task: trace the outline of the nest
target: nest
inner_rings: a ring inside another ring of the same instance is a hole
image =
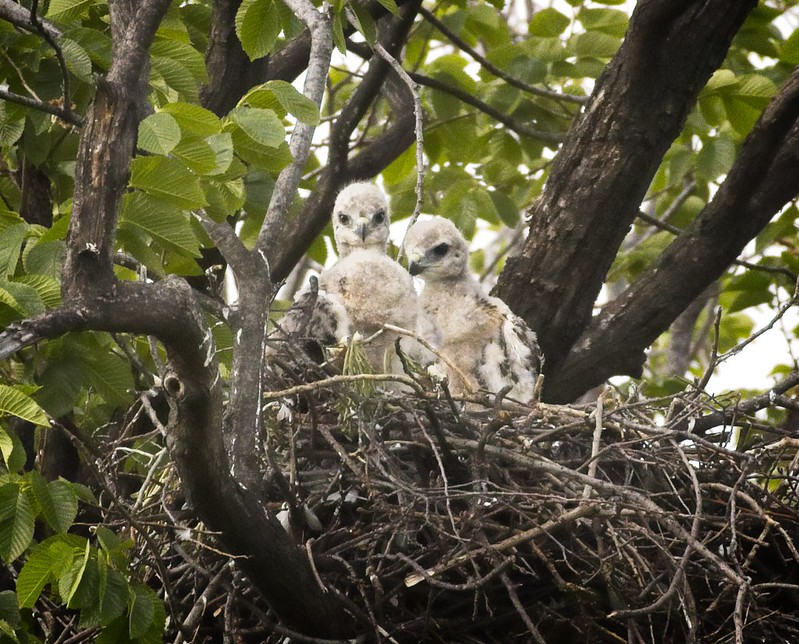
[[[383,392],[380,377],[332,376],[310,384],[295,368],[274,376],[267,396],[266,485],[270,508],[312,560],[319,583],[348,603],[367,641],[396,642],[755,642],[799,642],[799,517],[797,440],[776,428],[761,428],[747,451],[731,449],[731,427],[700,435],[691,432],[690,419],[721,405],[697,390],[658,400],[622,400],[612,389],[585,406],[521,405],[497,397],[466,403],[452,399],[445,388],[400,377],[409,392]],[[121,463],[134,439],[123,430],[97,468],[107,487],[101,498],[100,518],[110,527],[127,528],[137,544],[132,553],[146,581],[164,596],[169,618],[166,641],[215,641],[256,642],[311,641],[284,627],[184,503],[178,480],[163,451],[136,443],[137,452],[154,455],[137,470]],[[144,438],[161,446],[158,431]]]
[[[314,555],[320,582],[348,598],[355,613],[379,641],[439,641],[640,642],[798,641],[799,623],[795,609],[799,595],[799,499],[797,495],[797,443],[775,431],[763,435],[759,448],[741,453],[730,448],[730,428],[701,436],[691,433],[689,419],[718,406],[698,391],[659,400],[622,401],[613,392],[586,406],[516,405],[497,398],[464,404],[449,397],[445,387],[406,395],[384,395],[371,384],[335,378],[273,394],[273,420],[269,438],[273,501],[286,525]]]

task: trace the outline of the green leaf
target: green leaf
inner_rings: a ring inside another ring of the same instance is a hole
[[[150,588],[140,584],[131,585],[131,592],[129,610],[129,633],[131,638],[136,638],[145,634],[153,625],[153,621],[156,614],[155,608],[155,604],[160,601]]]
[[[235,123],[257,144],[269,147],[277,147],[285,141],[285,129],[281,121],[272,110],[258,108],[238,107],[230,112],[229,117]]]
[[[281,26],[278,12],[275,10],[273,0],[244,0],[238,9],[235,20],[236,33],[246,54],[253,61],[269,54],[273,49],[281,30]]]
[[[90,57],[83,47],[73,40],[62,37],[59,41],[68,69],[77,77],[87,83],[93,83],[92,68],[92,62]]]
[[[48,360],[43,372],[39,375],[38,382],[42,387],[35,395],[35,399],[51,416],[56,418],[64,415],[72,411],[77,402],[85,380],[85,369],[82,358],[72,355],[65,356],[53,356]]]
[[[48,483],[41,475],[34,471],[30,478],[32,491],[35,499],[39,506],[42,516],[50,527],[56,532],[66,532],[72,525],[78,512],[78,499],[68,482],[60,480],[55,480]]]
[[[320,119],[317,105],[288,82],[280,80],[272,80],[251,90],[244,100],[255,92],[261,91],[272,95],[279,105],[287,112],[306,124],[317,125]],[[253,105],[253,107],[261,107],[270,108],[274,105]]]
[[[122,405],[129,401],[135,385],[128,361],[114,353],[106,351],[106,352],[94,352],[86,355],[86,373],[89,384],[108,402],[115,405]]]
[[[128,583],[124,576],[116,570],[105,565],[99,565],[101,576],[99,603],[99,618],[101,625],[105,626],[124,613],[130,591]]]
[[[378,3],[386,9],[395,16],[399,16],[399,10],[394,0],[378,0]]]
[[[139,188],[145,192],[168,203],[183,209],[189,209],[201,207],[206,204],[196,176],[191,173],[182,162],[176,159],[161,157],[142,157],[131,160],[131,186]]]
[[[732,165],[735,158],[735,145],[727,136],[720,136],[719,137],[705,141],[702,148],[697,156],[696,163],[696,170],[698,175],[710,181],[716,180],[719,176],[727,173]]]
[[[63,573],[58,579],[58,584],[59,594],[63,602],[70,608],[76,608],[72,604],[73,599],[83,579],[90,557],[90,545],[87,539],[83,555],[75,559],[70,568]]]
[[[152,56],[158,59],[168,59],[177,63],[191,75],[194,86],[188,93],[196,96],[196,85],[208,82],[203,54],[189,43],[173,38],[157,37],[153,43],[151,50]]]
[[[44,306],[48,308],[53,308],[61,305],[61,295],[59,281],[49,275],[31,273],[27,274],[15,278],[14,283],[21,284],[34,289]]]
[[[156,80],[159,74],[168,87],[177,92],[179,96],[190,101],[198,100],[199,83],[188,67],[185,66],[181,61],[165,56],[151,56],[151,72]],[[164,87],[156,83],[156,86]]]
[[[158,112],[143,119],[139,124],[137,144],[139,148],[157,155],[167,155],[177,146],[181,139],[181,131],[176,119],[167,112]]]
[[[11,107],[5,101],[0,101],[0,146],[12,146],[22,135],[25,128],[25,120],[24,113]]]
[[[45,585],[55,580],[65,571],[71,567],[77,552],[84,552],[86,540],[76,535],[62,534],[50,538],[39,544],[32,550],[17,579],[17,594],[20,608],[33,608]]]
[[[349,5],[355,17],[357,30],[361,33],[368,44],[373,47],[376,41],[377,35],[376,27],[374,21],[366,8],[353,1]]]
[[[16,433],[8,433],[3,430],[0,434],[0,448],[6,468],[10,472],[19,472],[24,468],[27,458],[24,446]]]
[[[144,232],[158,244],[167,249],[188,257],[200,257],[199,242],[190,225],[188,217],[184,212],[170,207],[154,197],[143,193],[128,193],[123,198],[120,214],[120,228],[134,227]]]
[[[570,41],[569,45],[572,51],[578,56],[582,57],[605,58],[610,58],[614,56],[621,42],[620,38],[596,31],[591,31],[578,34]]]
[[[173,155],[177,157],[184,162],[186,166],[194,172],[200,174],[208,174],[217,170],[217,160],[215,152],[205,139],[195,136],[183,137],[183,140],[173,149]]]
[[[628,15],[625,11],[613,9],[598,9],[583,8],[579,13],[579,19],[587,31],[596,31],[620,38],[624,36],[627,30],[629,19]]]
[[[515,227],[518,223],[520,219],[520,214],[519,209],[515,202],[510,198],[506,192],[500,190],[496,190],[489,193],[495,209],[502,223],[509,227]]]
[[[29,233],[29,225],[23,222],[0,229],[0,277],[10,277],[16,270],[22,246]]]
[[[528,34],[532,36],[545,37],[553,37],[561,35],[571,23],[570,19],[555,9],[551,8],[546,8],[536,12],[529,23],[528,28]]]
[[[6,415],[17,416],[34,424],[42,426],[49,427],[49,422],[44,412],[41,408],[31,397],[15,388],[7,385],[0,384],[0,415]]]
[[[18,602],[16,592],[9,590],[4,590],[0,592],[0,619],[13,628],[19,628],[22,622],[18,606]]]
[[[346,54],[346,40],[343,29],[342,11],[335,11],[333,18],[333,38],[336,48],[342,55]]]
[[[13,483],[8,483],[0,487],[0,555],[7,564],[16,560],[28,547],[33,539],[34,529],[34,514],[30,502],[25,494],[21,492],[18,486]]]
[[[214,169],[206,174],[211,175],[216,175],[226,173],[231,167],[234,157],[234,148],[232,138],[229,132],[224,132],[207,137],[206,141],[215,155],[215,165]]]
[[[96,0],[51,0],[47,9],[46,17],[52,20],[60,22],[68,22],[86,15],[88,9],[96,3]]]
[[[161,109],[159,113],[167,113],[174,117],[183,132],[188,134],[192,134],[205,137],[221,132],[221,123],[219,119],[213,112],[194,104],[183,102],[175,102],[164,105]]]

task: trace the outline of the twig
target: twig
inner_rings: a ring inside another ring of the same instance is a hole
[[[588,97],[566,94],[537,87],[529,84],[509,74],[496,66],[452,31],[443,23],[436,18],[434,14],[424,7],[420,7],[419,13],[459,48],[464,51],[488,71],[499,78],[505,80],[508,84],[531,94],[555,100],[573,103],[580,105],[587,103]]]
[[[596,401],[595,424],[588,470],[588,476],[595,479],[598,465],[598,458],[601,442],[601,437],[603,429],[603,421],[604,399],[608,389],[604,389],[598,396]],[[586,483],[583,489],[582,497],[584,501],[588,500],[592,492],[592,488],[590,484]]]

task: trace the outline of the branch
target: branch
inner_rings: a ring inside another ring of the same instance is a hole
[[[0,87],[0,99],[15,103],[33,109],[47,113],[57,117],[69,124],[78,127],[82,126],[85,121],[84,119],[70,110],[66,110],[60,106],[14,93],[4,88]]]
[[[554,145],[560,144],[563,140],[562,134],[548,132],[527,126],[509,117],[503,112],[492,107],[472,94],[457,87],[452,86],[433,78],[417,73],[411,73],[410,77],[417,83],[448,94],[457,98],[464,103],[468,104],[502,124],[520,136],[536,139]]]
[[[46,29],[38,15],[38,0],[32,0],[30,11],[30,20],[35,29],[55,52],[56,59],[58,63],[61,76],[63,111],[70,116],[72,112],[71,108],[70,85],[69,74],[65,58],[62,51],[55,38],[51,33],[49,29]]]
[[[315,126],[301,122],[297,122],[292,133],[289,146],[293,157],[293,162],[279,173],[267,212],[258,237],[257,249],[267,257],[271,238],[284,221],[297,190],[303,169],[309,156]],[[318,106],[321,106],[333,48],[332,23],[329,13],[320,12],[307,0],[286,0],[286,4],[309,28],[311,35],[311,49],[304,87],[304,94]]]
[[[510,85],[531,94],[559,101],[581,104],[586,103],[587,97],[565,94],[537,87],[514,77],[496,66],[451,30],[430,11],[423,7],[420,10],[420,14],[438,30],[447,37],[450,41],[476,61],[485,69],[494,75],[504,80]]]
[[[630,25],[622,45],[599,79],[581,117],[575,122],[552,165],[545,191],[530,211],[530,230],[520,254],[508,260],[494,291],[537,332],[549,373],[554,374],[591,319],[594,305],[609,268],[637,213],[661,159],[681,130],[698,94],[725,56],[731,42],[757,1],[708,0],[700,3],[683,0],[639,0],[631,17]]]
[[[0,18],[5,20],[20,28],[30,32],[40,33],[43,29],[51,38],[58,39],[61,35],[60,31],[51,23],[45,20],[39,19],[39,25],[35,25],[32,21],[30,11],[13,0],[0,0]]]
[[[713,199],[696,218],[627,291],[605,307],[592,321],[563,366],[547,383],[553,388],[548,392],[554,400],[566,400],[612,375],[622,373],[639,375],[645,359],[645,350],[709,284],[719,278],[745,247],[784,205],[799,194],[799,71],[797,69],[764,111],[743,144],[732,168]]]
[[[391,77],[386,78],[389,65],[378,56],[374,56],[367,72],[338,116],[331,129],[329,153],[327,163],[312,194],[305,203],[301,213],[289,222],[284,220],[267,241],[273,283],[277,283],[286,277],[330,219],[330,212],[340,188],[350,182],[372,178],[404,151],[413,141],[413,111],[408,104],[401,109],[393,105],[395,119],[388,129],[369,143],[355,158],[350,158],[350,137],[381,91],[385,90],[390,101],[394,100]],[[401,49],[413,24],[419,0],[415,0],[402,7],[400,19],[389,14],[379,26],[379,41],[391,55],[395,55]]]

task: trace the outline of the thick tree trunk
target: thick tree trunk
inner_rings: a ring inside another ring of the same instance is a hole
[[[529,235],[520,255],[509,260],[494,291],[536,330],[545,355],[548,375],[556,374],[573,345],[591,320],[592,310],[608,270],[633,221],[661,159],[682,128],[700,90],[723,59],[734,36],[757,0],[641,0],[633,13],[624,43],[598,80],[594,92],[554,162],[544,193],[532,209]],[[573,388],[584,390],[592,383],[579,383]]]

